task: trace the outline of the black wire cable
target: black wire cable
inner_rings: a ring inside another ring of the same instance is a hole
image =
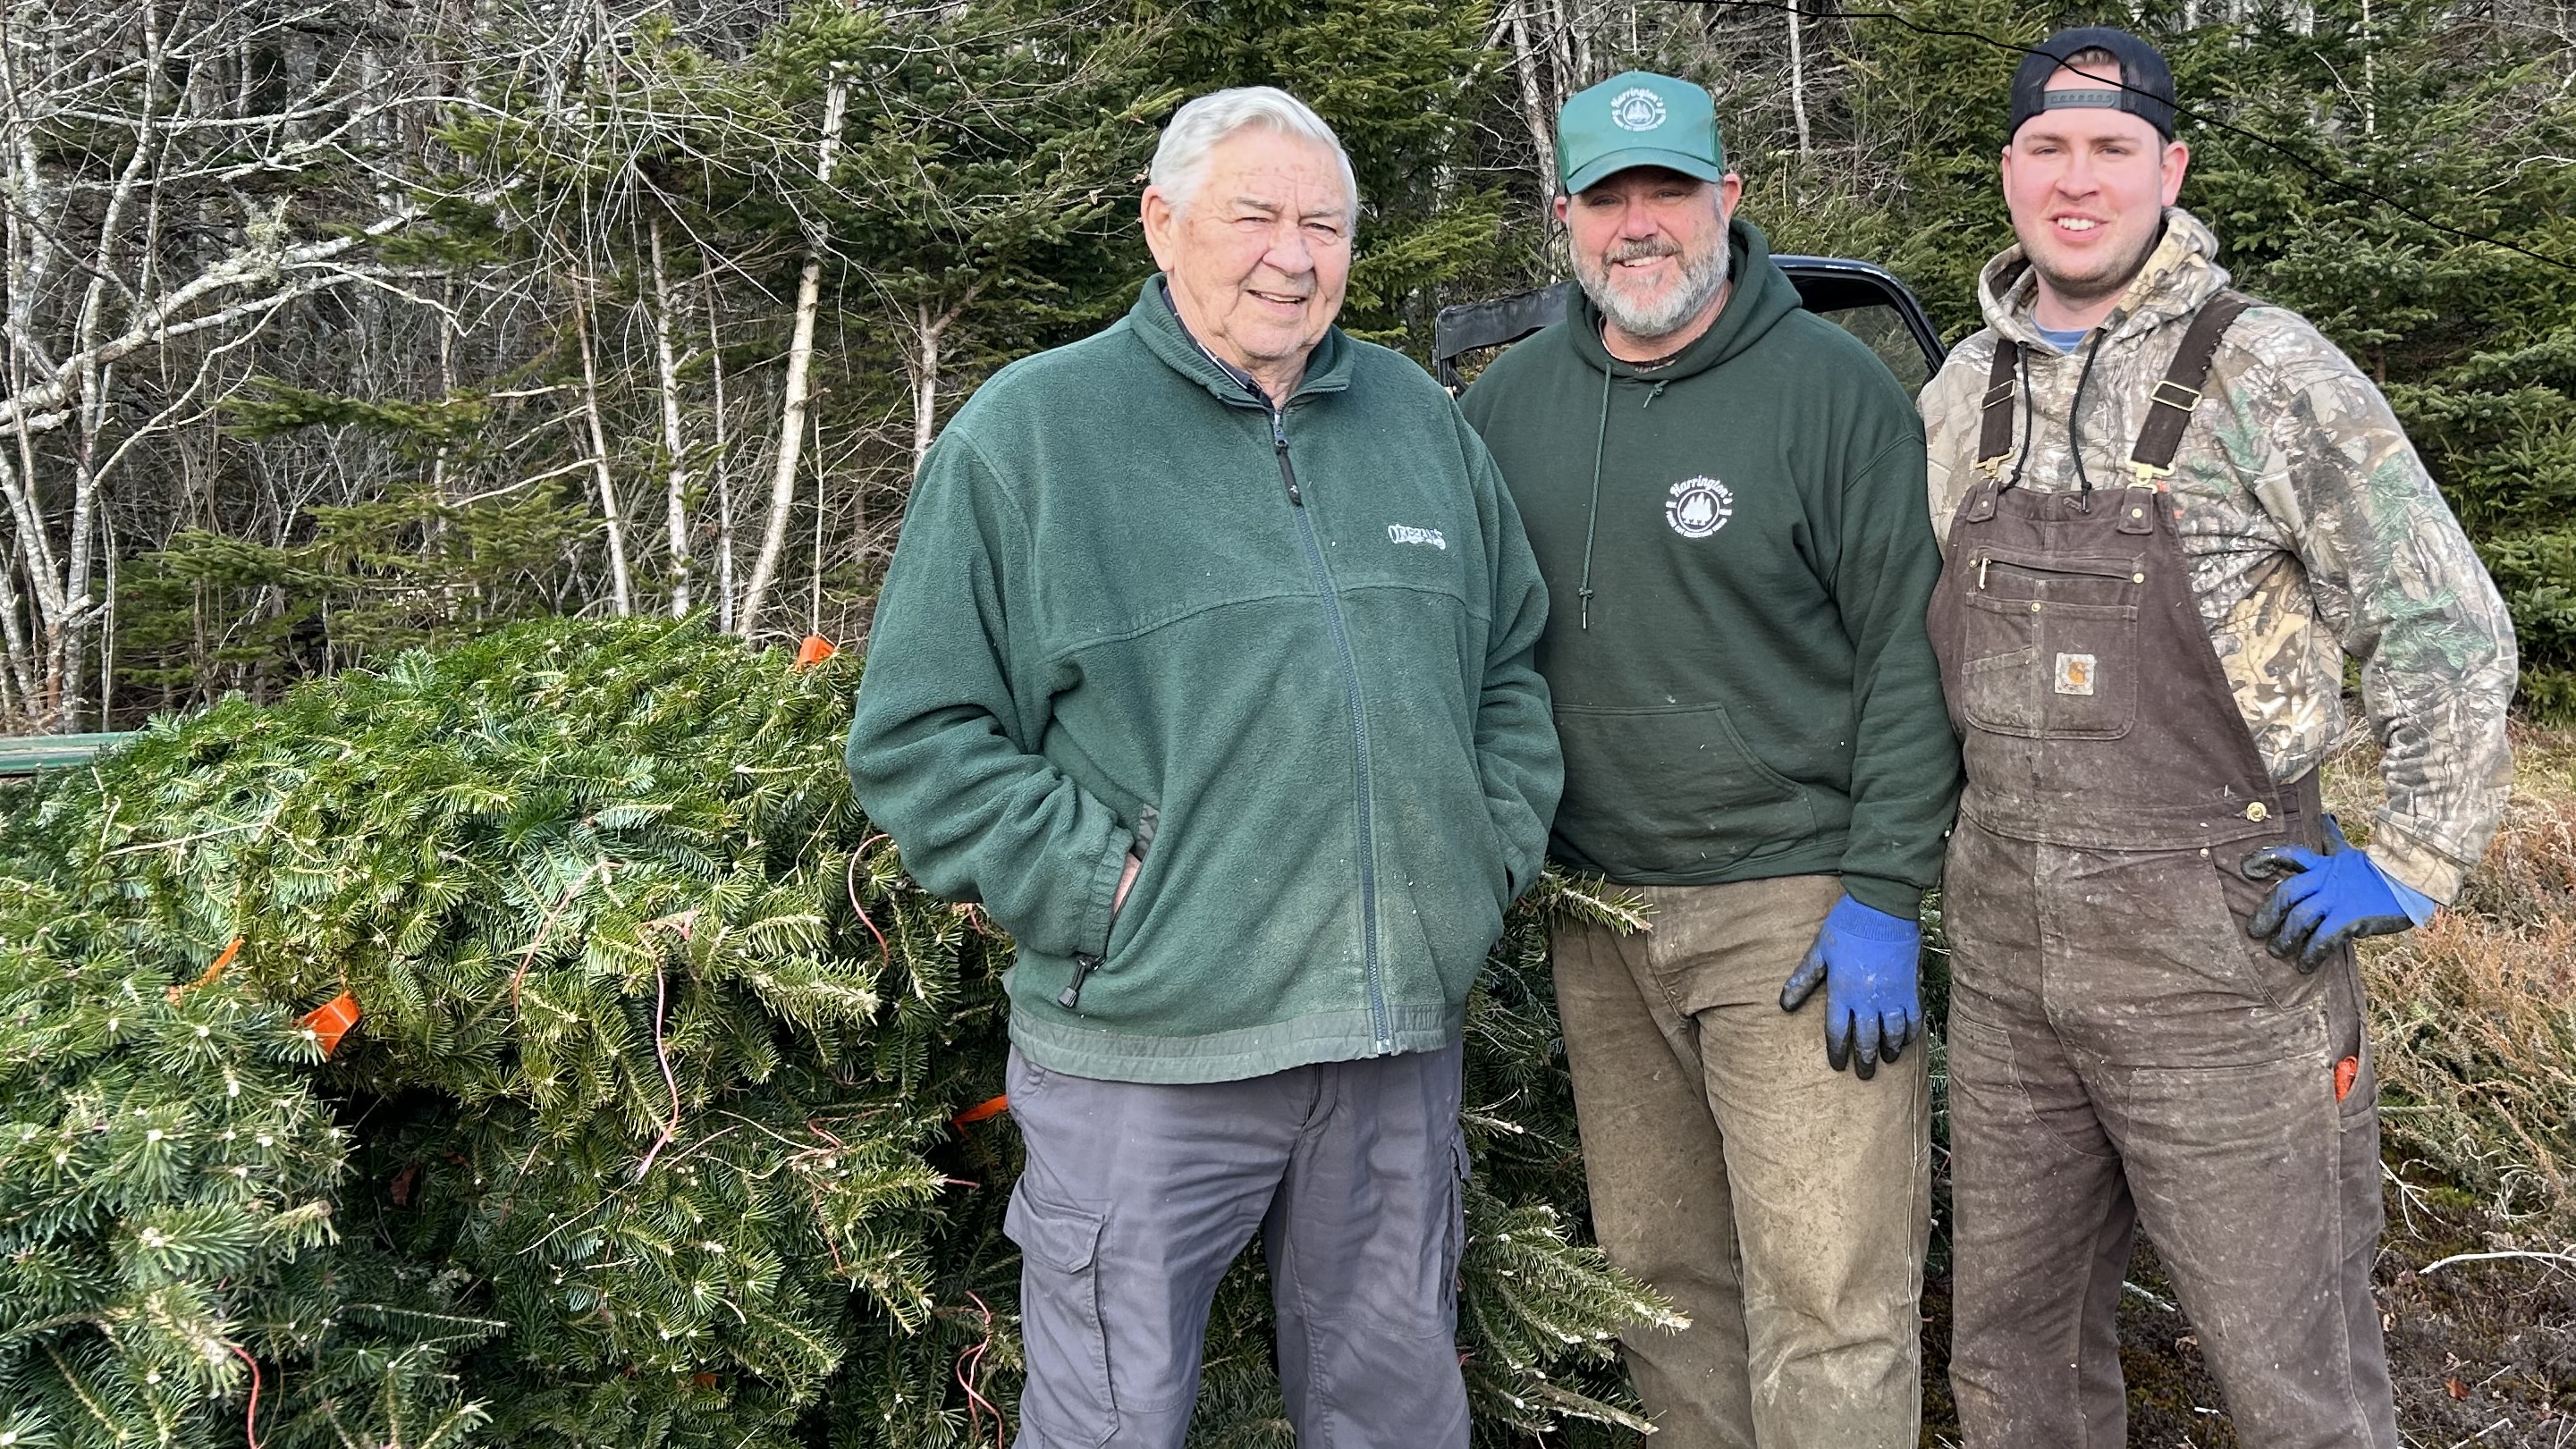
[[[2576,262],[2553,257],[2501,239],[2440,223],[2394,198],[2337,176],[2285,144],[2178,103],[2171,103],[2176,115],[2247,140],[2277,153],[2328,185],[2375,202],[2436,231],[2462,240],[2490,245],[2564,271],[2576,272]],[[1980,32],[1925,25],[1895,12],[1846,9],[1818,12],[1780,0],[1674,0],[1678,3],[1715,7],[1765,10],[1823,20],[1842,19],[1891,21],[1915,33],[1928,36],[1968,39],[2019,54],[2041,54],[2040,49],[1998,39]],[[2103,82],[2144,96],[2149,93],[2121,82]]]

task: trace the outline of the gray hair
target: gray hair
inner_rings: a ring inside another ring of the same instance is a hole
[[[1360,201],[1351,163],[1331,128],[1306,104],[1277,87],[1255,86],[1218,90],[1189,101],[1178,110],[1163,132],[1148,171],[1149,182],[1164,193],[1178,210],[1186,210],[1204,176],[1209,155],[1215,146],[1239,131],[1256,129],[1304,139],[1329,149],[1338,161],[1354,221]]]

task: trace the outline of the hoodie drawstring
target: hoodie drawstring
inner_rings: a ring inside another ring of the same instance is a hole
[[[1588,630],[1589,602],[1593,594],[1590,584],[1599,502],[1612,378],[1610,370],[1605,367],[1603,371],[1603,386],[1592,473],[1590,502],[1578,595],[1579,605],[1579,628]]]
[[[2070,405],[2068,419],[2070,452],[2080,485],[2079,504],[2081,511],[2089,513],[2092,487],[2081,456],[2080,411],[2085,390],[2103,344],[2103,330],[2097,329],[2080,370]]]
[[[2011,477],[2000,486],[2005,489],[2020,485],[2023,479],[2037,425],[2035,409],[2035,393],[2030,374],[2028,348],[2016,346],[2016,357],[2022,412],[2019,449],[2013,465]],[[1999,338],[1998,345],[2006,345]]]

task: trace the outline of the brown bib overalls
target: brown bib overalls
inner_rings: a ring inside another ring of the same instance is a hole
[[[1991,469],[1957,509],[1928,622],[1968,774],[1943,886],[1955,975],[1949,1022],[1955,1235],[1954,1386],[1967,1449],[2117,1449],[2126,1431],[2116,1314],[2136,1227],[2143,1226],[2173,1282],[2247,1449],[2397,1448],[2391,1391],[2369,1278],[2382,1219],[2374,1083],[2363,1038],[2360,984],[2348,949],[2310,976],[2273,957],[2244,928],[2270,888],[2239,871],[2246,853],[2269,843],[2321,844],[2316,777],[2271,781],[2198,614],[2162,473],[2219,336],[2243,302],[2227,298],[2196,359],[2188,336],[2174,367],[2183,380],[2141,433],[2136,485],[2081,493],[2020,489]],[[2358,1057],[2358,1078],[2338,1101],[2336,1066]],[[2011,372],[1999,359],[1996,378],[2009,408]],[[2001,455],[1990,414],[1985,454]]]

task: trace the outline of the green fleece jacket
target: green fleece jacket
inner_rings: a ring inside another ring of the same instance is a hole
[[[1124,320],[1086,340],[1013,363],[976,392],[928,454],[879,605],[846,758],[857,797],[927,890],[982,903],[1016,939],[1011,1037],[1034,1063],[1078,1076],[1146,1082],[1228,1081],[1315,1062],[1443,1047],[1458,1037],[1464,1000],[1510,901],[1538,871],[1562,775],[1543,683],[1531,664],[1547,601],[1516,514],[1489,456],[1436,383],[1404,356],[1329,331],[1285,410],[1277,413],[1204,354],[1174,316],[1157,277]],[[1143,866],[1122,909],[1111,904],[1129,850]]]
[[[1556,605],[1538,651],[1565,756],[1565,788],[1551,843],[1556,858],[1627,884],[1698,884],[1835,872],[1860,902],[1911,919],[1938,874],[1961,771],[1923,619],[1942,561],[1921,505],[1926,461],[1922,428],[1902,388],[1862,342],[1802,307],[1759,231],[1739,218],[1731,230],[1735,290],[1710,329],[1668,364],[1644,372],[1607,355],[1597,311],[1578,292],[1568,318],[1500,355],[1463,398],[1464,412],[1501,465]]]

